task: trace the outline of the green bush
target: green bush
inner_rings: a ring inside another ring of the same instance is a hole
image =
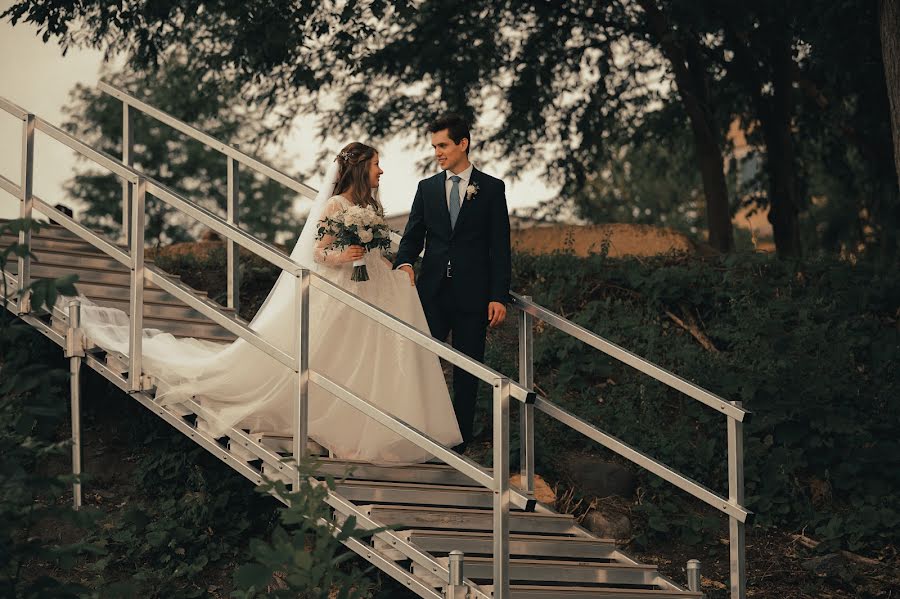
[[[20,598],[75,598],[85,589],[79,584],[65,581],[60,574],[70,569],[81,556],[100,553],[101,549],[88,542],[80,541],[68,542],[58,541],[48,534],[48,522],[55,527],[78,530],[92,524],[96,514],[90,510],[75,512],[71,507],[72,475],[56,475],[44,467],[48,459],[69,455],[69,441],[58,441],[58,429],[67,423],[68,403],[64,401],[68,384],[68,372],[55,345],[42,337],[2,307],[0,311],[0,596]],[[73,295],[72,278],[36,281],[28,286],[34,311],[52,305],[59,294]],[[39,225],[26,219],[0,223],[0,234],[39,229]],[[0,250],[0,269],[15,256],[29,256],[30,252],[23,246],[13,244]],[[4,279],[0,291],[5,299],[9,292]]]
[[[360,599],[369,596],[371,583],[355,565],[356,555],[343,546],[342,542],[370,535],[378,531],[366,531],[357,527],[355,516],[350,516],[340,526],[330,521],[331,515],[326,499],[329,489],[334,487],[333,478],[327,477],[324,485],[312,485],[310,477],[315,475],[317,466],[313,459],[300,463],[301,480],[299,490],[291,491],[281,481],[270,481],[257,489],[262,493],[273,491],[288,501],[290,505],[280,511],[280,524],[274,528],[268,540],[252,540],[250,546],[251,560],[240,567],[234,575],[236,589],[232,594],[233,599],[254,599],[258,597],[317,599]]]
[[[900,534],[900,449],[898,445],[900,337],[900,271],[866,263],[852,264],[824,257],[796,265],[762,255],[738,255],[725,258],[667,258],[610,260],[599,254],[586,259],[564,254],[545,256],[518,255],[514,261],[514,286],[532,294],[536,301],[637,354],[729,400],[739,400],[755,414],[746,429],[746,500],[760,523],[804,527],[822,539],[854,549],[886,543]],[[535,335],[536,382],[556,402],[669,465],[726,495],[727,483],[725,417],[641,373],[548,328]],[[665,534],[678,527],[683,494],[652,476],[646,476],[644,509],[651,529]],[[568,434],[537,416],[545,461],[568,452],[594,449],[595,443]],[[697,540],[706,524],[680,515],[685,538]],[[509,351],[496,344],[502,354],[488,357],[495,362],[510,364]],[[707,350],[685,328],[693,328],[715,348]]]
[[[839,545],[854,549],[882,545],[900,535],[900,421],[900,385],[897,372],[900,361],[900,269],[869,262],[852,263],[824,256],[795,264],[757,253],[708,258],[671,256],[648,259],[610,259],[602,253],[586,259],[560,252],[549,256],[514,255],[513,287],[575,322],[726,399],[740,401],[755,414],[746,429],[746,500],[761,524],[803,528],[825,541],[823,549]],[[726,417],[579,342],[538,323],[535,339],[536,384],[556,403],[722,494],[727,494]],[[657,535],[679,534],[683,540],[698,542],[717,532],[723,521],[716,513],[696,511],[697,501],[654,476],[639,472],[644,493],[639,507],[646,526],[637,541],[648,541]],[[575,452],[603,452],[597,444],[537,414],[538,468],[545,473],[559,471],[563,458]],[[165,268],[181,273],[189,283],[221,293],[225,281],[223,257],[215,252],[207,261],[183,257],[161,260]],[[271,287],[278,272],[255,259],[242,257],[244,310],[250,316]],[[515,327],[510,324],[489,335],[487,362],[510,376],[517,372]],[[489,403],[480,412],[484,438],[490,435]],[[693,328],[716,350],[707,350],[684,327]]]

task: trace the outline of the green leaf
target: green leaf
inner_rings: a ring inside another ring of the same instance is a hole
[[[265,587],[271,578],[272,572],[270,569],[260,564],[252,563],[240,566],[235,573],[233,579],[236,586],[245,590],[253,588],[260,589]]]

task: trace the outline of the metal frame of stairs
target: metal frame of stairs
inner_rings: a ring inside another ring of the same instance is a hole
[[[650,567],[642,566],[577,525],[571,516],[557,514],[533,498],[535,408],[650,471],[729,516],[731,599],[746,597],[744,526],[752,519],[743,497],[743,425],[751,415],[737,402],[729,402],[637,356],[514,292],[511,306],[519,309],[519,378],[518,382],[460,353],[291,261],[284,253],[237,228],[238,164],[268,177],[309,198],[316,194],[311,188],[122,91],[101,82],[100,89],[123,102],[123,160],[103,154],[0,96],[0,109],[23,123],[21,176],[18,184],[0,175],[0,187],[20,200],[20,218],[31,218],[35,210],[59,223],[50,236],[21,233],[17,242],[30,245],[41,261],[34,266],[26,256],[3,274],[10,290],[3,305],[61,346],[72,363],[73,470],[79,474],[79,374],[82,361],[254,483],[271,476],[296,484],[300,475],[285,464],[285,454],[302,457],[309,449],[306,426],[308,384],[316,384],[443,460],[444,464],[389,467],[322,459],[325,472],[343,478],[327,497],[338,521],[353,515],[366,530],[394,524],[410,530],[376,532],[369,541],[347,540],[348,547],[423,597],[618,597],[700,597],[696,564],[689,566],[689,590],[685,590]],[[308,367],[308,301],[311,286],[493,386],[493,471],[452,451]],[[725,415],[728,438],[728,497],[721,496],[538,395],[533,389],[532,333],[535,317]],[[154,380],[141,369],[141,332],[146,323],[181,336],[196,336],[223,341],[240,337],[297,374],[294,419],[295,436],[279,440],[259,431],[232,429],[220,440],[204,431],[204,408],[197,402],[162,407],[153,400]],[[41,132],[122,179],[124,246],[94,233],[33,194],[34,133]],[[227,216],[223,219],[133,168],[133,110],[138,110],[224,154],[227,171]],[[228,305],[226,309],[144,260],[144,208],[147,193],[219,233],[227,241]],[[291,353],[263,340],[238,317],[238,247],[250,251],[297,278],[296,304],[301,323]],[[31,280],[75,271],[86,278],[78,286],[86,296],[126,310],[132,316],[129,355],[107,355],[92,347],[79,328],[78,305],[44,314],[32,311],[27,295],[16,297]],[[510,401],[517,400],[520,412],[522,489],[509,483]]]

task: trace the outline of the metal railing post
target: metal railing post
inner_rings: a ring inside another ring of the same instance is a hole
[[[530,495],[534,493],[535,458],[534,453],[534,404],[519,403],[520,419],[520,468],[521,488],[525,493]],[[519,383],[530,391],[533,387],[534,364],[533,359],[533,317],[523,309],[519,316]],[[524,296],[525,299],[530,300],[531,296]]]
[[[509,576],[509,519],[510,498],[509,481],[509,440],[510,386],[508,378],[500,377],[494,381],[493,398],[493,533],[493,582],[495,599],[510,599]]]
[[[137,392],[142,390],[142,347],[144,280],[144,240],[146,181],[142,176],[134,186],[131,191],[132,199],[130,234],[131,273],[130,282],[130,325],[129,348],[129,392]]]
[[[83,356],[85,355],[82,334],[80,328],[80,300],[72,300],[68,306],[68,325],[66,337],[66,347],[65,356],[70,359],[71,424],[72,434],[72,472],[76,479],[73,485],[73,502],[75,510],[81,509],[82,503],[82,491],[80,479],[81,473],[81,388],[80,373]]]
[[[134,161],[133,151],[134,149],[134,124],[133,113],[130,106],[127,102],[123,102],[123,119],[122,124],[123,128],[122,145],[122,163],[128,167],[133,167]],[[132,207],[133,203],[133,189],[131,185],[128,181],[122,181],[122,231],[123,241],[130,246],[131,240]]]
[[[239,308],[240,275],[239,270],[239,246],[230,238],[226,238],[227,279],[227,307],[233,309],[237,312]],[[239,197],[238,162],[229,156],[227,160],[227,193],[226,200],[227,222],[236,227],[239,223]]]
[[[294,409],[294,423],[293,456],[297,466],[307,454],[308,422],[309,355],[309,309],[310,275],[308,269],[302,269],[295,279],[295,297],[296,307],[294,313],[298,315],[295,343],[297,379],[296,388],[296,399]],[[294,491],[299,490],[300,472],[296,469],[294,479]]]
[[[727,422],[728,454],[728,475],[729,501],[744,506],[744,468],[743,423],[728,417]],[[746,564],[745,541],[745,524],[733,516],[729,516],[730,589],[732,599],[746,599]],[[738,408],[742,407],[740,401],[734,401],[730,403]]]
[[[21,170],[20,187],[21,191],[20,212],[20,219],[31,219],[33,210],[34,141],[35,123],[35,115],[28,113],[23,120],[23,128],[21,144]],[[19,256],[17,261],[18,273],[18,288],[20,292],[17,309],[19,314],[26,314],[30,312],[30,295],[24,292],[31,283],[30,270],[30,256]],[[31,249],[31,229],[26,229],[19,232],[19,244],[24,245]]]
[[[468,595],[468,590],[464,583],[464,553],[459,550],[452,550],[449,554],[449,577],[448,586],[445,595],[445,599],[466,599]]]
[[[689,591],[698,592],[701,590],[701,582],[700,563],[697,559],[692,559],[687,562],[686,571],[687,585]]]

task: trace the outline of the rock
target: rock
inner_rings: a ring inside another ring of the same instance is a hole
[[[555,504],[557,497],[553,490],[543,478],[536,474],[534,479],[535,493],[535,499],[540,502],[552,506]],[[521,488],[520,482],[521,478],[520,474],[515,474],[509,477],[511,485]]]
[[[620,540],[627,539],[631,536],[632,526],[630,520],[627,516],[620,514],[605,514],[593,509],[586,513],[581,524],[599,537]]]
[[[206,242],[221,242],[222,240],[221,236],[215,231],[211,229],[206,229],[203,233],[199,241]]]
[[[637,484],[635,474],[619,464],[605,461],[593,456],[574,456],[567,465],[567,470],[576,488],[581,495],[590,497],[603,498],[615,495],[628,499],[634,496]]]

